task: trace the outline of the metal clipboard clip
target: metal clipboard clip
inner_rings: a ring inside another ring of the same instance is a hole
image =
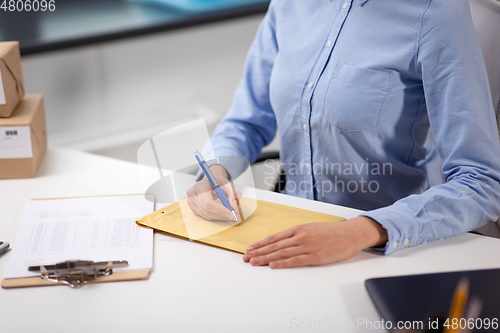
[[[70,260],[58,263],[54,265],[30,266],[27,270],[34,272],[40,272],[42,279],[56,283],[63,283],[73,288],[79,288],[85,284],[96,280],[103,277],[111,275],[113,272],[113,268],[119,268],[127,266],[128,262],[124,260],[116,261],[106,261],[100,262],[76,260]]]

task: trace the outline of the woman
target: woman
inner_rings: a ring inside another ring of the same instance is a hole
[[[378,246],[387,254],[403,248],[469,231],[497,218],[500,214],[500,145],[483,60],[472,23],[467,0],[321,0],[315,1],[273,0],[248,55],[243,79],[236,93],[232,107],[215,131],[211,141],[218,156],[241,156],[253,162],[279,129],[281,148],[280,155],[287,178],[287,193],[298,196],[366,210],[363,216],[337,223],[303,225],[286,230],[250,246],[243,259],[254,265],[266,265],[277,268],[327,264],[347,259],[365,248]],[[214,202],[206,180],[202,180],[188,191],[188,203],[195,213],[209,219],[225,216],[228,212]],[[234,177],[240,171],[230,165],[222,165]]]

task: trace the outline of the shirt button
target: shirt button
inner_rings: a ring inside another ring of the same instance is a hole
[[[308,87],[311,88],[312,88],[313,84],[312,82],[309,82]]]
[[[306,130],[308,129],[306,124],[303,124],[303,127],[304,131],[308,131]]]
[[[306,163],[305,166],[308,171],[310,168],[310,164],[308,163]]]
[[[393,247],[395,250],[398,246],[398,242],[396,242],[398,241],[394,242]]]
[[[327,47],[330,47],[332,43],[331,40],[328,40],[326,44]]]
[[[409,239],[405,239],[404,243],[403,243],[405,246],[409,244]]]
[[[345,2],[342,7],[343,9],[347,8],[348,4],[349,3]]]

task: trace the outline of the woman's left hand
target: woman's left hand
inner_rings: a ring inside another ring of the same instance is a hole
[[[366,248],[383,244],[387,242],[387,232],[380,224],[368,217],[362,216],[340,222],[324,223],[314,223],[295,226],[270,236],[263,240],[251,245],[243,256],[243,260],[255,266],[268,265],[272,268],[287,268],[303,266],[322,265],[342,261],[350,258],[360,251]]]

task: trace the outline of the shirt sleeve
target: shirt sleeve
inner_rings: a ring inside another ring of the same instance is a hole
[[[415,68],[422,81],[427,109],[432,133],[442,160],[442,174],[446,183],[432,187],[424,193],[403,198],[392,205],[362,214],[375,220],[386,228],[389,240],[384,249],[386,254],[402,248],[466,232],[472,230],[497,219],[500,214],[500,145],[484,62],[473,26],[467,1],[433,0],[423,16],[415,57]]]
[[[210,141],[205,146],[203,151],[207,160],[225,156],[236,156],[243,157],[251,163],[255,161],[262,149],[274,139],[277,129],[276,118],[270,103],[269,88],[271,73],[278,50],[275,32],[274,2],[271,2],[269,9],[259,28],[255,39],[248,53],[245,65],[243,78],[236,91],[232,106],[226,115],[217,126]],[[241,163],[241,159],[234,159],[234,164],[230,158],[226,158],[218,164],[222,164],[233,179],[244,171],[245,163]],[[210,143],[214,151],[208,147]]]

